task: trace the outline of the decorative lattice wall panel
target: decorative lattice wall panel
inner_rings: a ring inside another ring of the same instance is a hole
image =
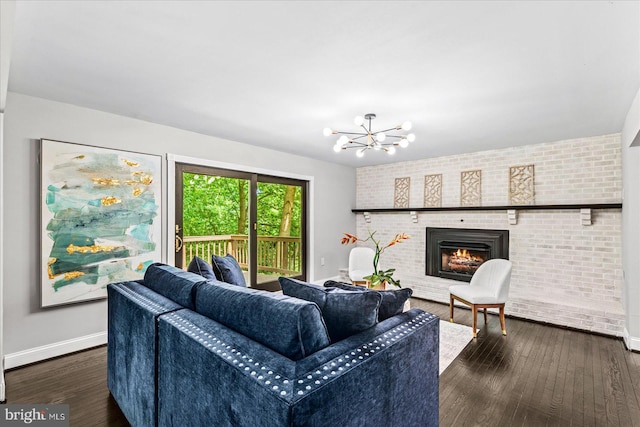
[[[509,203],[512,205],[531,205],[535,204],[534,171],[534,164],[529,165],[510,167],[509,194]]]
[[[424,207],[442,207],[442,174],[434,174],[432,175],[425,175],[424,180]]]
[[[394,208],[405,208],[409,207],[410,191],[410,180],[409,176],[404,178],[395,178],[394,204]]]
[[[481,170],[474,170],[470,171],[465,171],[461,172],[461,185],[460,202],[461,206],[481,206]]]

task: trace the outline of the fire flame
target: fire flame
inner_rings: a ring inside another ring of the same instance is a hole
[[[470,256],[467,250],[465,249],[461,249],[463,250],[458,249],[455,254],[458,257],[470,258]]]
[[[484,260],[482,257],[474,255],[466,249],[457,249],[457,250],[451,253],[452,258],[471,260],[469,261],[478,261],[483,262]]]

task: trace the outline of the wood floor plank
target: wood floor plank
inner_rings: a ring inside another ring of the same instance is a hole
[[[609,398],[607,402],[608,406],[607,413],[615,414],[611,418],[617,418],[620,426],[632,426],[640,423],[640,415],[634,397],[632,400],[633,393],[630,382],[631,382],[627,369],[626,360],[623,353],[624,349],[622,342],[611,340],[601,347],[601,358],[605,361],[604,382],[606,386],[605,393]]]
[[[564,338],[566,337],[566,333],[559,333],[558,338],[553,340],[553,344],[547,353],[550,357],[547,366],[548,371],[546,379],[543,386],[539,406],[547,409],[545,425],[552,423],[557,423],[558,419],[558,405],[553,402],[557,400],[555,393],[560,385],[559,376],[562,372],[560,364],[560,359]]]
[[[583,394],[583,406],[585,426],[593,426],[597,425],[596,419],[595,392],[595,387],[593,355],[594,349],[592,345],[591,336],[586,336],[582,347],[585,357],[585,368],[583,374],[584,383]]]
[[[594,394],[595,405],[594,408],[595,420],[597,425],[607,425],[618,426],[619,422],[615,416],[611,411],[611,407],[609,401],[609,396],[605,388],[605,379],[604,381],[606,365],[602,358],[601,352],[599,346],[593,346],[594,350],[592,360],[593,364]],[[592,346],[595,340],[595,336],[594,335],[591,339]]]
[[[636,400],[640,401],[640,353],[628,351],[625,351],[625,358],[628,369],[630,373],[630,380],[636,396]]]
[[[584,387],[584,353],[580,350],[586,334],[581,332],[571,331],[570,337],[567,342],[568,356],[567,362],[568,366],[567,372],[565,378],[565,384],[563,402],[563,419],[567,420],[567,425],[579,426],[584,425],[584,420],[582,396]]]
[[[561,334],[559,345],[557,347],[558,356],[557,357],[557,366],[555,370],[555,376],[548,378],[547,384],[546,388],[550,390],[550,396],[549,400],[550,406],[550,413],[546,424],[549,426],[564,426],[568,424],[568,420],[563,416],[566,403],[564,400],[565,396],[566,379],[568,374],[573,368],[568,362],[570,350],[568,344],[571,338],[571,333]],[[553,378],[553,384],[548,380]]]
[[[498,421],[496,425],[507,425],[513,422],[513,417],[519,407],[523,392],[522,377],[512,374],[512,372],[525,372],[530,363],[530,359],[531,349],[537,345],[538,337],[532,336],[526,340],[517,339],[513,340],[508,336],[510,347],[512,350],[510,356],[511,363],[507,365],[503,365],[505,381],[504,381],[502,398],[500,400],[500,406],[497,405],[492,418]],[[529,335],[529,331],[525,322],[518,322],[511,330],[510,334],[520,334],[515,336]]]
[[[636,353],[629,351],[628,352],[622,343],[623,352],[621,357],[624,361],[623,368],[622,377],[625,382],[624,393],[628,404],[630,408],[630,415],[633,426],[640,426],[640,353]]]
[[[584,349],[587,344],[588,334],[575,334],[573,342],[572,349],[575,355],[575,365],[573,386],[574,392],[571,407],[572,407],[571,416],[571,425],[580,426],[587,425],[585,413],[585,404],[587,404],[585,398],[585,386],[586,381],[585,377],[587,356]],[[591,401],[587,403],[591,406]]]

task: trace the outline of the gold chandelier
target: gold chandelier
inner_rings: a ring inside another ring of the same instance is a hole
[[[357,149],[356,154],[359,157],[363,157],[366,151],[371,149],[384,151],[391,156],[396,152],[396,146],[403,148],[407,147],[410,143],[415,141],[415,136],[413,133],[405,134],[397,134],[393,132],[406,131],[412,129],[412,122],[406,121],[395,127],[378,131],[372,131],[371,122],[377,116],[371,112],[363,116],[357,116],[354,120],[355,125],[362,128],[365,132],[351,132],[339,131],[328,128],[323,129],[324,136],[336,135],[340,135],[333,148],[335,152],[339,152],[351,148]]]

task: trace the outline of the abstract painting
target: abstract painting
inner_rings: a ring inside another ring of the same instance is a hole
[[[71,303],[106,297],[106,284],[113,282],[141,279],[150,263],[161,261],[161,156],[116,150],[42,139],[41,144],[41,253],[42,261],[41,302],[42,307]]]

